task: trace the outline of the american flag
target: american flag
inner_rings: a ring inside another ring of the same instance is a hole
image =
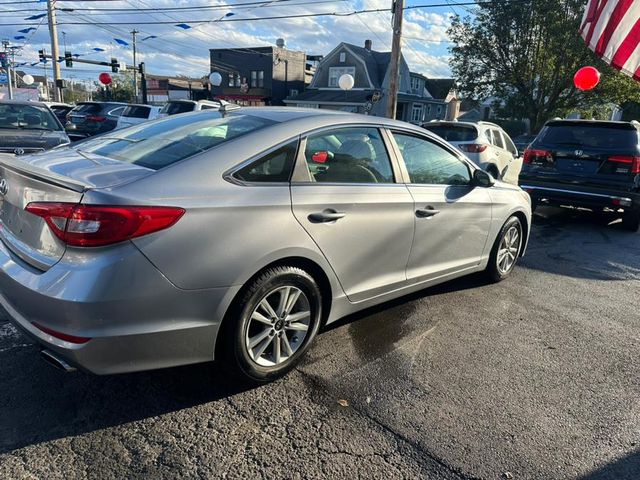
[[[640,0],[589,0],[581,24],[580,32],[588,47],[606,62],[615,68],[640,81]]]

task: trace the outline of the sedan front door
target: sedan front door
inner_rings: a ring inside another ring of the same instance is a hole
[[[413,199],[406,186],[395,181],[396,175],[380,131],[372,127],[345,127],[328,129],[311,135],[303,140],[291,188],[293,212],[298,221],[313,239],[332,267],[350,301],[357,302],[400,288],[406,284],[406,266],[413,237]]]
[[[480,263],[486,244],[491,221],[491,199],[486,189],[473,186],[471,180],[471,168],[451,150],[432,140],[421,136],[393,131],[392,135],[404,164],[409,182],[408,187],[415,201],[414,215],[415,231],[413,245],[407,267],[408,283],[418,283],[473,269]]]

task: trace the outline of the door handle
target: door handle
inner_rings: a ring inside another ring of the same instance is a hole
[[[332,209],[326,209],[325,211],[308,214],[308,219],[314,223],[326,223],[336,221],[346,216],[346,212],[338,212]]]
[[[417,209],[415,213],[418,218],[429,218],[434,216],[441,212],[439,211],[441,210],[437,210],[430,206],[425,209]]]

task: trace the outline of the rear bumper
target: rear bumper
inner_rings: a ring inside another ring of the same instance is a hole
[[[33,269],[14,255],[0,241],[0,302],[9,314],[13,323],[28,336],[72,365],[97,374],[109,374],[161,368],[213,360],[216,336],[225,311],[240,287],[197,290],[182,290],[174,287],[129,241],[101,253],[99,261],[87,262],[83,252],[68,252],[60,262],[45,272]],[[34,326],[34,322],[52,330],[74,336],[91,338],[85,343],[74,343],[57,338]]]
[[[534,181],[522,180],[521,188],[529,193],[533,200],[539,202],[543,202],[554,205],[566,205],[595,209],[612,208],[610,209],[640,210],[640,193],[622,189],[599,189],[581,186],[565,185],[559,185],[540,183]]]

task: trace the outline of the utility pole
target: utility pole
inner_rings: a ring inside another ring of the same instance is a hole
[[[138,89],[137,74],[138,66],[136,58],[136,35],[140,32],[134,29],[134,30],[130,32],[132,34],[133,56],[133,63],[134,67],[133,71],[134,93],[134,98],[135,98],[134,102],[138,103]]]
[[[392,0],[393,30],[391,59],[390,66],[390,80],[386,116],[393,119],[396,117],[397,99],[399,87],[398,83],[401,54],[401,43],[402,25],[404,5],[404,0]]]
[[[48,21],[51,40],[52,56],[52,62],[54,81],[54,100],[61,103],[62,99],[61,90],[58,86],[60,79],[61,81],[60,64],[58,63],[59,55],[59,51],[56,20],[55,7],[55,0],[47,0]]]
[[[9,46],[9,41],[3,40],[2,44],[6,62],[6,69],[5,67],[7,78],[8,94],[9,100],[13,100],[12,70],[12,62],[9,58],[9,52],[8,48]]]
[[[45,81],[44,84],[46,99],[45,101],[50,101],[50,93],[49,88],[47,71],[47,67],[45,62],[43,62],[43,72]],[[42,52],[45,52],[44,48]]]

